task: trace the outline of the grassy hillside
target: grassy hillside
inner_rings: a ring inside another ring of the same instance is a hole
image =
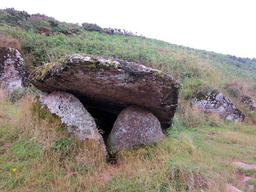
[[[193,49],[139,36],[133,33],[117,29],[103,29],[95,24],[85,23],[81,26],[57,21],[53,18],[41,14],[32,15],[12,9],[0,10],[0,45],[9,46],[19,49],[23,55],[30,71],[36,67],[47,62],[55,62],[65,54],[78,53],[83,53],[114,57],[142,64],[162,70],[170,74],[181,82],[181,86],[178,109],[173,121],[173,125],[167,132],[168,137],[163,141],[151,146],[129,149],[118,154],[118,164],[114,166],[106,163],[95,151],[95,147],[90,143],[79,142],[75,138],[71,138],[62,129],[59,121],[48,116],[47,120],[42,120],[33,112],[32,101],[35,91],[28,90],[21,99],[17,100],[18,94],[9,95],[5,90],[0,89],[0,189],[4,191],[144,191],[200,191],[200,189],[208,191],[224,191],[226,184],[230,183],[245,190],[244,186],[240,186],[237,171],[231,164],[235,161],[242,161],[246,163],[255,163],[256,156],[255,143],[256,128],[254,124],[256,120],[256,116],[248,110],[246,106],[240,102],[241,96],[245,94],[256,100],[256,59],[240,58],[233,56]],[[220,119],[216,114],[204,114],[191,107],[190,100],[197,92],[208,89],[217,89],[230,99],[247,115],[244,123],[234,123]]]

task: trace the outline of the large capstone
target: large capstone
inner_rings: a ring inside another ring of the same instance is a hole
[[[59,91],[59,92],[48,93],[46,92],[41,92],[39,95],[39,101],[42,106],[47,106],[48,110],[52,113],[60,117],[62,123],[66,125],[68,131],[79,137],[80,140],[92,139],[98,143],[106,155],[107,155],[106,147],[104,143],[103,139],[97,128],[96,124],[93,118],[90,114],[84,107],[82,104],[76,97],[69,93]]]
[[[114,124],[113,128],[108,138],[107,142],[108,150],[111,155],[115,155],[119,151],[123,149],[142,144],[144,145],[153,143],[160,140],[164,137],[161,127],[160,123],[156,117],[148,110],[137,106],[129,106],[120,113],[117,119]]]
[[[56,91],[65,91],[74,94],[83,104],[94,117],[107,121],[110,120],[114,122],[117,116],[122,110],[128,106],[133,105],[143,106],[153,113],[159,120],[163,128],[166,128],[170,126],[177,106],[178,98],[179,82],[164,72],[142,65],[117,59],[88,55],[83,55],[73,54],[65,57],[57,63],[49,63],[36,69],[30,76],[30,82],[37,88],[43,91],[53,92]]]
[[[21,88],[26,84],[26,74],[25,67],[26,67],[23,59],[19,51],[15,49],[7,47],[0,47],[0,84],[1,86],[6,87],[7,90],[11,92],[16,89]]]

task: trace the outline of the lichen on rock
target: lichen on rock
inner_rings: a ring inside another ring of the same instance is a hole
[[[56,91],[65,91],[73,94],[80,99],[80,100],[89,111],[91,108],[113,114],[116,116],[125,108],[130,105],[134,105],[143,106],[149,109],[159,120],[163,128],[166,128],[170,126],[178,103],[178,98],[179,82],[167,74],[159,70],[144,66],[145,65],[130,62],[118,59],[102,57],[93,55],[73,54],[64,57],[56,63],[47,64],[38,68],[30,74],[29,81],[37,88],[43,91],[53,92]],[[104,114],[99,115],[103,116]]]
[[[68,131],[76,136],[81,140],[92,139],[99,143],[106,156],[107,152],[103,139],[98,130],[93,118],[84,107],[80,101],[76,97],[69,93],[61,92],[55,92],[51,93],[41,92],[39,95],[39,101],[42,106],[46,106],[51,113],[56,115],[60,117],[61,121],[66,127]]]
[[[146,145],[151,144],[160,140],[164,137],[161,127],[160,123],[156,117],[148,110],[137,106],[129,106],[121,112],[115,122],[112,130],[107,141],[108,150],[111,155],[115,155],[119,151],[123,149],[138,145]]]
[[[6,87],[8,91],[12,91],[23,87],[26,86],[26,80],[27,76],[25,68],[26,68],[26,65],[19,51],[15,49],[7,47],[0,47],[0,85]]]
[[[216,90],[202,94],[204,93],[199,92],[195,98],[191,99],[191,103],[196,107],[197,107],[202,111],[206,113],[208,113],[217,112],[221,117],[226,119],[229,120],[233,120],[237,122],[243,121],[245,117],[245,116],[235,105],[231,100],[227,98],[221,93],[220,93]]]
[[[247,95],[243,95],[241,98],[241,102],[247,105],[249,107],[247,107],[251,113],[255,113],[256,109],[256,103],[251,97]]]

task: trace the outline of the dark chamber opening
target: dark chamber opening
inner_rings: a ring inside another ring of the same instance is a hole
[[[112,103],[108,101],[99,101],[83,95],[77,93],[73,93],[80,101],[84,106],[89,113],[91,114],[95,121],[104,139],[104,141],[106,141],[113,127],[115,120],[116,122],[117,117],[122,110],[128,106],[126,105],[122,105],[114,103]]]
[[[87,107],[89,108],[86,108],[88,112],[92,115],[99,130],[102,135],[105,143],[113,127],[115,121],[117,117],[116,115],[108,113],[108,112],[91,108]]]

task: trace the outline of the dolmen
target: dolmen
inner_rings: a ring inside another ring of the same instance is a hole
[[[66,93],[71,94],[79,100],[92,117],[110,126],[108,130],[102,130],[109,133],[109,138],[104,138],[108,145],[108,150],[110,154],[114,154],[123,148],[134,146],[134,145],[147,144],[157,141],[164,137],[162,130],[170,127],[178,102],[179,82],[168,74],[156,69],[151,68],[143,65],[114,58],[110,58],[92,55],[80,54],[74,54],[66,56],[55,63],[48,63],[35,69],[29,76],[29,82],[44,93],[42,94],[44,98],[48,95],[56,92],[65,94]],[[79,136],[82,138],[87,138],[85,128],[80,127],[79,130],[83,130],[85,136]],[[91,125],[90,129],[92,134],[98,133],[97,127],[92,132]],[[100,136],[93,136],[102,144]],[[75,127],[72,132],[77,132]],[[73,112],[69,112],[71,117]],[[120,142],[122,139],[125,143]],[[43,98],[41,102],[43,105]]]

